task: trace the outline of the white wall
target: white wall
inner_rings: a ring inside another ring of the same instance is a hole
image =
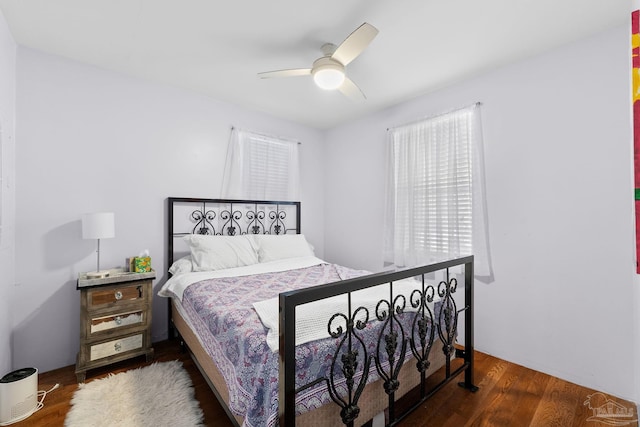
[[[117,237],[101,241],[101,268],[124,265],[124,258],[150,248],[153,266],[161,278],[154,283],[156,292],[165,278],[165,209],[167,197],[219,197],[229,133],[232,125],[300,140],[303,144],[301,149],[302,197],[302,227],[319,255],[323,256],[323,136],[320,132],[198,95],[142,81],[19,47],[17,75],[17,133],[21,141],[16,154],[17,172],[17,197],[16,294],[14,299],[13,358],[22,365],[35,366],[44,371],[75,363],[79,339],[79,292],[75,289],[77,273],[95,269],[95,241],[81,240],[80,217],[82,213],[103,210],[115,212]],[[152,334],[154,341],[165,338],[167,333],[166,299],[154,298]]]
[[[11,324],[12,306],[11,302],[15,270],[14,262],[15,242],[14,236],[15,228],[15,194],[13,184],[15,176],[15,116],[16,68],[16,45],[10,33],[2,12],[0,10],[0,162],[0,168],[1,174],[0,187],[0,377],[11,370],[12,365],[11,358]]]
[[[610,394],[639,401],[633,378],[638,358],[634,323],[637,300],[635,288],[633,239],[634,233],[630,149],[629,72],[628,27],[623,27],[526,61],[516,63],[327,132],[326,163],[332,167],[326,183],[326,252],[328,260],[375,271],[382,267],[382,240],[384,193],[384,145],[386,128],[476,102],[482,101],[490,242],[495,279],[491,284],[476,283],[476,349]]]

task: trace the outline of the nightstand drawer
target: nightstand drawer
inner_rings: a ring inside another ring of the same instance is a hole
[[[133,350],[140,349],[143,347],[143,333],[106,342],[90,346],[90,361],[92,361],[111,356]]]
[[[134,311],[126,312],[91,318],[89,334],[91,335],[99,332],[108,331],[123,327],[136,326],[144,325],[145,321],[145,313],[143,309]]]
[[[91,310],[101,307],[138,301],[141,301],[145,299],[145,287],[139,282],[135,284],[126,286],[116,286],[104,288],[96,288],[88,290],[88,309]]]

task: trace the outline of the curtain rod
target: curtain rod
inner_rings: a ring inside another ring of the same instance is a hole
[[[402,124],[387,128],[387,131],[400,127],[402,127],[420,122],[426,120],[432,119],[448,114],[465,109],[471,107],[478,106],[482,105],[482,102],[477,102],[461,107],[454,108],[446,111],[429,116],[422,117]]]
[[[235,130],[233,129],[241,130],[261,136],[270,138],[279,139],[284,141],[297,143],[298,145],[302,145],[302,142],[292,139],[282,137],[278,135],[273,135],[267,134],[251,131],[247,131],[243,129],[237,128],[235,126],[231,126],[231,131]]]

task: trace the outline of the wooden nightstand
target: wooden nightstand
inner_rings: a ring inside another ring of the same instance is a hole
[[[155,277],[155,272],[141,273],[124,273],[119,270],[112,270],[109,277],[96,279],[88,279],[82,274],[78,280],[77,287],[81,292],[80,331],[80,349],[78,353],[75,372],[78,382],[84,382],[87,370],[107,365],[144,354],[149,362],[153,357],[153,349],[151,345],[152,295],[152,282]]]

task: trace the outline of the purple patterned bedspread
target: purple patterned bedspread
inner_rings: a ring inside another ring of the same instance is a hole
[[[245,417],[244,425],[248,427],[273,426],[277,424],[278,402],[278,354],[271,351],[266,343],[266,329],[251,304],[271,298],[284,291],[304,288],[319,284],[328,283],[364,275],[369,272],[354,270],[331,264],[321,264],[313,267],[258,275],[207,280],[196,283],[188,287],[184,294],[182,304],[187,314],[228,385],[230,397],[229,407],[234,413]],[[328,338],[298,346],[296,352],[297,369],[296,388],[328,374],[338,340]],[[297,394],[296,407],[298,413],[317,408],[330,401],[326,386],[320,384]],[[373,367],[368,381],[374,381],[378,377]],[[374,343],[367,350],[375,350]],[[372,335],[376,331],[367,330]],[[376,340],[364,340],[372,343]]]

